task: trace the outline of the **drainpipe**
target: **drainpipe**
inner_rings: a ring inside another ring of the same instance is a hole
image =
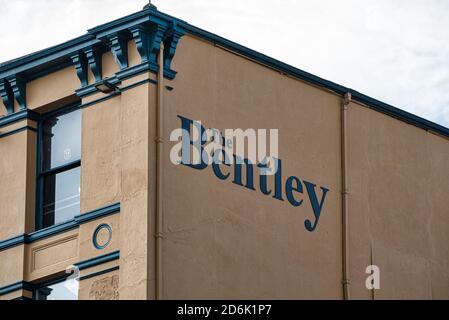
[[[352,99],[351,93],[346,93],[342,99],[341,110],[341,155],[342,177],[342,248],[343,276],[342,280],[343,288],[343,295],[345,300],[350,300],[350,277],[349,232],[348,200],[349,191],[348,186],[348,178],[347,171],[348,173],[347,156],[347,117],[348,107]]]
[[[163,230],[163,210],[162,205],[163,199],[162,195],[163,189],[163,142],[164,144],[163,135],[163,110],[164,66],[164,44],[161,42],[158,65],[159,64],[157,88],[157,134],[156,138],[157,150],[156,149],[157,157],[156,169],[157,173],[156,178],[156,230],[155,234],[156,240],[156,261],[155,265],[156,271],[156,300],[162,300],[163,296],[162,250]]]

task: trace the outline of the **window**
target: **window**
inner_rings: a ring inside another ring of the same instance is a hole
[[[81,110],[77,107],[72,107],[62,111],[45,115],[40,122],[39,127],[38,182],[37,212],[36,229],[41,229],[73,219],[76,215],[80,214],[80,176],[81,154]]]
[[[64,280],[58,282],[54,281],[42,285],[35,290],[34,296],[34,300],[78,300],[78,289],[77,280],[73,279],[69,280],[64,279]]]

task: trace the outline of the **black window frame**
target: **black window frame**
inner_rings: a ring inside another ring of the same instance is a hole
[[[73,273],[72,274],[68,274],[64,273],[65,274],[59,274],[51,277],[51,278],[41,282],[40,282],[32,287],[34,287],[32,293],[32,300],[37,300],[44,301],[44,299],[39,299],[40,294],[39,291],[50,286],[51,286],[62,283],[68,280],[68,279]],[[77,302],[79,299],[79,291],[77,294]],[[78,277],[77,281],[80,281]],[[45,301],[47,300],[46,298]]]
[[[37,131],[36,162],[36,192],[35,227],[35,232],[44,229],[43,224],[44,183],[46,177],[71,170],[81,166],[81,159],[47,170],[43,170],[43,161],[42,163],[43,155],[43,123],[50,118],[55,117],[79,110],[81,109],[81,103],[76,103],[44,114],[40,116],[37,127]],[[52,226],[48,226],[47,228]]]

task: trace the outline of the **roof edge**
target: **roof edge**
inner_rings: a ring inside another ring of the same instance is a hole
[[[281,72],[304,81],[332,91],[337,94],[342,95],[349,92],[354,100],[373,108],[378,111],[428,131],[431,131],[449,138],[449,128],[418,116],[368,96],[350,88],[345,87],[302,70],[251,49],[227,39],[192,25],[184,21],[152,8],[148,8],[90,29],[87,34],[81,36],[63,43],[16,59],[10,60],[0,64],[0,77],[5,77],[12,73],[19,73],[39,67],[54,63],[69,53],[77,50],[82,47],[101,41],[97,38],[114,29],[130,23],[135,23],[141,19],[155,19],[156,21],[173,22],[177,23],[185,32],[221,46]]]
[[[188,33],[223,47],[281,72],[304,81],[332,91],[340,95],[347,93],[351,93],[352,99],[373,108],[378,111],[418,127],[425,130],[434,132],[449,138],[449,128],[436,123],[381,101],[368,96],[353,89],[349,88],[319,77],[263,54],[259,52],[202,29],[192,25],[185,23],[182,26]]]

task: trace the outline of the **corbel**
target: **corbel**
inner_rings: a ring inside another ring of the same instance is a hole
[[[81,87],[84,87],[88,85],[88,64],[86,56],[83,51],[78,51],[78,52],[72,55],[71,54],[71,59],[75,67],[77,74],[78,77],[81,83]]]
[[[14,97],[13,92],[7,80],[5,79],[0,79],[0,95],[3,101],[4,106],[6,107],[7,113],[7,114],[11,114],[14,113]]]
[[[164,39],[165,34],[167,29],[166,27],[159,24],[155,24],[150,27],[150,39],[149,43],[150,57],[150,61],[155,67],[158,63],[157,58],[159,54],[161,43]]]
[[[25,110],[27,109],[26,104],[26,80],[17,75],[13,75],[13,76],[7,78],[15,99],[18,103],[19,107],[19,111]]]
[[[135,42],[137,49],[141,58],[141,63],[144,63],[149,61],[149,45],[148,47],[149,40],[149,36],[148,31],[144,26],[140,25],[133,27],[129,29]]]
[[[178,25],[176,21],[174,21],[171,27],[168,31],[164,42],[165,52],[164,65],[164,69],[169,70],[171,70],[171,63],[173,59],[176,52],[176,49],[180,39],[185,33]]]
[[[91,47],[87,49],[84,49],[88,63],[94,75],[96,83],[102,80],[102,59],[103,51],[98,47]]]
[[[128,63],[128,37],[122,33],[116,33],[108,37],[110,49],[115,59],[121,70],[128,68],[129,64]]]

